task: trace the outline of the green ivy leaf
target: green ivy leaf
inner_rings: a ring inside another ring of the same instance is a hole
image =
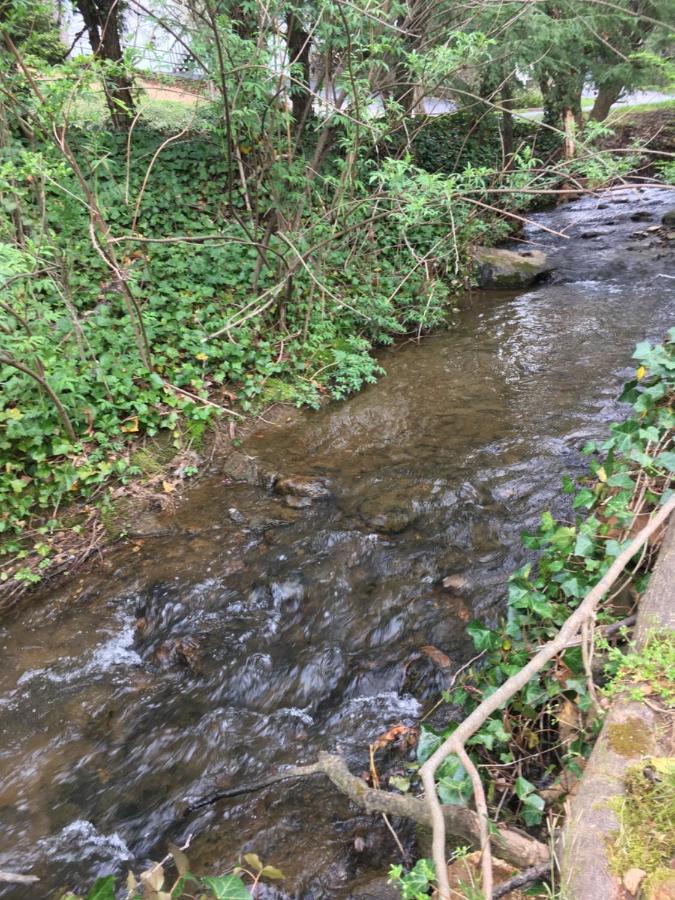
[[[115,878],[113,875],[98,877],[87,895],[87,900],[115,900]]]
[[[595,548],[595,544],[592,538],[587,534],[583,532],[580,532],[577,537],[574,550],[574,554],[577,556],[585,557],[593,554]]]
[[[656,460],[656,464],[666,467],[670,472],[675,472],[675,452],[670,451],[660,453]]]
[[[217,900],[250,900],[251,896],[247,888],[240,877],[236,875],[227,875],[225,876],[209,876],[202,878],[202,884],[209,889]]]
[[[423,763],[432,755],[442,742],[442,738],[426,726],[422,726],[417,746],[417,757],[419,762]]]
[[[573,502],[573,509],[585,508],[589,508],[594,505],[596,498],[594,492],[588,489],[581,489],[576,496]]]

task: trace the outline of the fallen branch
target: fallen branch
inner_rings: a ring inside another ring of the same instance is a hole
[[[493,900],[497,900],[517,889],[533,882],[544,878],[548,875],[550,878],[550,873],[551,865],[549,861],[530,868],[514,876],[507,881],[497,886],[492,893]]]
[[[424,786],[426,801],[433,828],[433,857],[438,884],[439,900],[450,900],[450,890],[446,862],[446,822],[444,813],[436,792],[435,773],[448,756],[453,753],[461,756],[466,742],[484,723],[490,715],[505,704],[529,682],[545,665],[566,648],[567,644],[576,636],[583,624],[591,619],[600,600],[621,574],[630,560],[644,545],[652,534],[660,528],[675,508],[675,494],[661,508],[623,551],[616,558],[603,577],[561,627],[556,637],[542,647],[522,669],[506,681],[471,713],[420,768],[420,775]],[[489,856],[489,836],[481,844],[482,853]],[[486,897],[491,900],[490,894],[485,889]]]
[[[257,781],[221,790],[200,800],[188,805],[183,812],[184,816],[205,807],[212,805],[221,800],[231,798],[258,791],[280,782],[324,773],[319,763],[305,766],[298,766]]]
[[[325,775],[340,792],[367,812],[408,819],[423,826],[434,827],[428,805],[423,798],[400,794],[369,787],[363,780],[350,772],[343,757],[336,754],[321,752],[316,763],[295,767],[256,782],[227,789],[190,805],[185,813],[199,809],[223,799],[252,792],[282,781],[321,774]],[[517,868],[526,868],[547,862],[549,858],[548,848],[539,841],[517,831],[499,827],[494,838],[499,849],[499,857]],[[440,808],[447,831],[476,847],[480,846],[481,823],[478,815],[470,809],[454,805],[445,805]]]

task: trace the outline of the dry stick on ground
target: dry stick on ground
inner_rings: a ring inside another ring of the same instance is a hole
[[[450,890],[446,864],[445,817],[436,792],[435,773],[448,756],[453,753],[461,756],[466,742],[484,723],[492,713],[501,707],[520,690],[551,660],[560,653],[577,634],[582,625],[591,619],[600,600],[621,574],[627,564],[649,539],[665,522],[675,507],[675,494],[660,509],[624,550],[616,558],[605,574],[561,628],[556,637],[547,644],[517,673],[505,682],[470,714],[421,767],[420,774],[424,786],[426,800],[433,825],[433,856],[438,884],[439,900],[450,900]],[[489,836],[482,846],[483,856],[489,858]],[[476,800],[478,809],[483,802],[482,787]],[[491,900],[489,892],[485,890],[487,898]],[[492,878],[488,877],[487,889]]]
[[[551,862],[546,862],[530,868],[514,876],[506,882],[502,883],[494,889],[492,896],[493,900],[497,900],[502,897],[507,895],[518,888],[544,878],[548,875],[550,878],[550,872]]]

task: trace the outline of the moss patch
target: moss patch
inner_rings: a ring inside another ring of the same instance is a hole
[[[612,802],[620,824],[609,853],[610,867],[614,873],[621,876],[631,868],[640,868],[647,872],[648,878],[644,888],[649,889],[655,885],[668,867],[675,841],[675,758],[655,758],[630,767],[625,775],[625,795]]]
[[[619,755],[626,757],[633,757],[647,755],[653,748],[652,736],[646,729],[643,721],[637,717],[629,717],[624,722],[608,725],[608,741],[610,749]]]

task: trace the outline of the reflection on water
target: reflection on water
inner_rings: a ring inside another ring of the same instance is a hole
[[[319,749],[341,747],[356,772],[364,768],[366,743],[394,723],[415,723],[425,701],[470,653],[464,628],[471,616],[496,617],[508,572],[523,559],[518,536],[548,505],[558,506],[560,476],[581,466],[579,447],[621,412],[614,398],[637,340],[661,336],[674,321],[675,303],[672,256],[652,233],[636,239],[630,215],[638,209],[660,214],[675,205],[672,193],[651,191],[589,198],[537,218],[571,236],[567,242],[530,228],[528,237],[556,253],[558,266],[553,281],[523,295],[476,295],[466,300],[454,330],[382,355],[387,376],[349,401],[299,416],[289,426],[255,433],[243,447],[261,478],[232,484],[218,471],[201,483],[159,534],[112,554],[107,572],[93,571],[51,593],[0,628],[0,867],[42,875],[44,896],[60,887],[89,884],[98,873],[135,866],[163,852],[166,840],[195,833],[192,857],[201,868],[223,869],[244,847],[287,871],[286,891],[298,898],[360,896],[354,885],[396,858],[391,839],[319,780],[278,787],[203,809],[187,821],[179,818],[180,805],[226,785],[255,779],[283,764],[311,760]],[[273,472],[326,478],[332,496],[305,509],[293,509],[266,487]],[[432,644],[451,662],[443,671],[420,649]],[[33,889],[6,887],[0,895],[17,899],[35,896]],[[590,225],[602,226],[596,237],[583,238]]]

